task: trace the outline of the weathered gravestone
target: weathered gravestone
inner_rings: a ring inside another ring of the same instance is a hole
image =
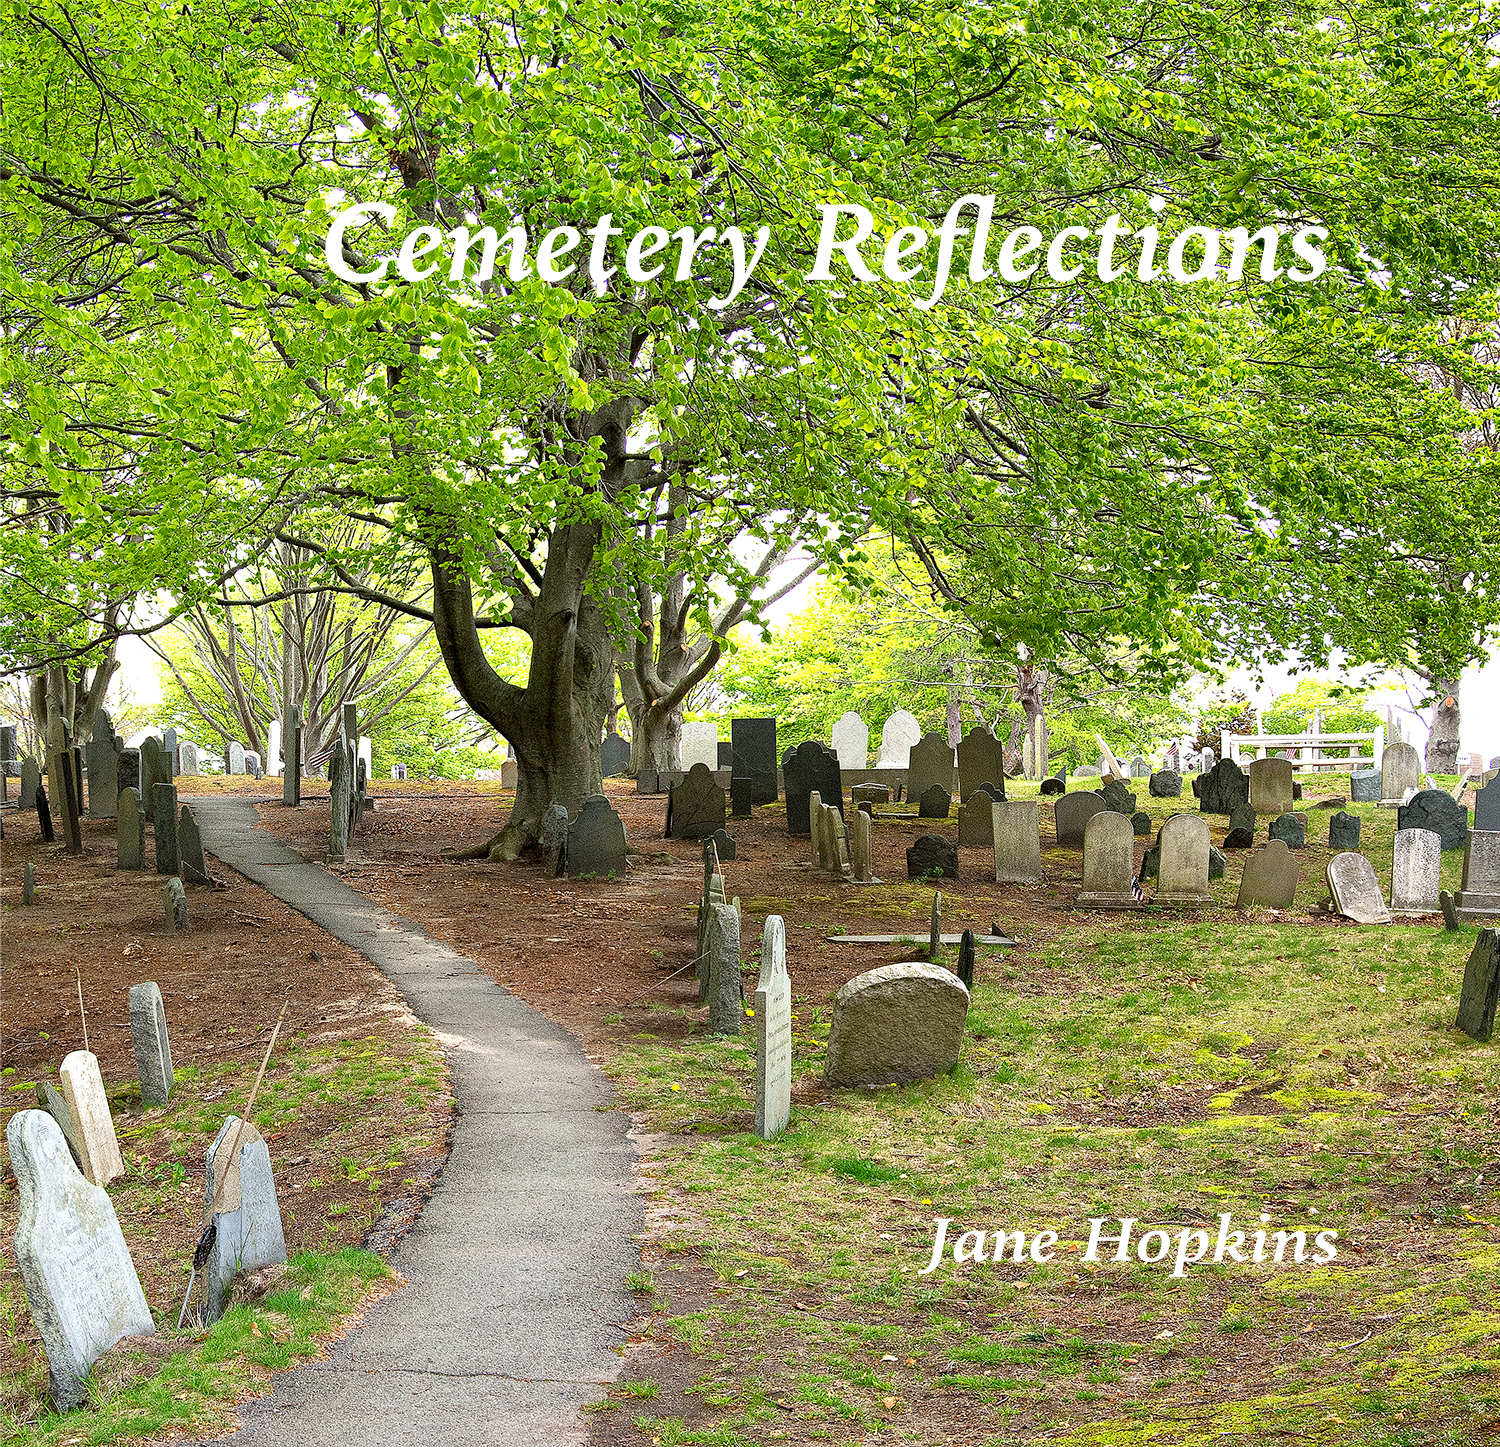
[[[1426,829],[1398,829],[1394,839],[1390,909],[1393,914],[1425,914],[1437,912],[1442,846],[1438,836]]]
[[[1464,848],[1469,828],[1469,815],[1467,809],[1442,790],[1424,790],[1415,794],[1408,803],[1403,804],[1398,808],[1397,830],[1419,829],[1430,831],[1440,836],[1443,851]]]
[[[930,926],[928,950],[928,960],[936,960],[942,940],[941,920],[942,912],[942,896],[940,891],[935,891],[930,916]]]
[[[181,775],[193,777],[200,775],[200,758],[198,746],[190,741],[185,741],[180,745]]]
[[[1279,815],[1291,811],[1294,801],[1293,784],[1293,766],[1291,760],[1282,758],[1257,758],[1250,763],[1248,771],[1249,804],[1258,814],[1265,813]]]
[[[1180,798],[1182,788],[1182,775],[1174,770],[1165,769],[1151,774],[1148,781],[1148,792],[1153,798]]]
[[[851,801],[856,804],[869,803],[890,803],[891,787],[885,784],[867,784],[852,785],[850,792]]]
[[[299,708],[293,707],[288,712],[287,725],[285,730],[286,754],[283,775],[283,806],[296,808],[300,803],[300,795],[303,743]]]
[[[993,848],[993,803],[1003,797],[1003,791],[987,782],[968,796],[967,802],[960,805],[957,815],[958,844],[962,847]]]
[[[600,876],[623,875],[627,869],[625,829],[620,818],[604,795],[592,795],[585,799],[579,813],[571,822],[567,839],[568,873],[573,877],[587,875]]]
[[[246,774],[257,779],[263,778],[265,772],[260,753],[247,749],[245,756]],[[364,766],[364,759],[359,762]]]
[[[230,1114],[206,1153],[205,1202],[216,1227],[204,1275],[204,1325],[217,1321],[226,1308],[233,1278],[240,1271],[250,1273],[288,1259],[268,1146],[252,1124]]]
[[[952,799],[950,793],[940,785],[932,784],[920,796],[918,800],[919,807],[918,818],[946,818],[950,815]]]
[[[35,902],[35,871],[33,862],[27,859],[23,873],[23,881],[22,902],[24,906],[33,906]]]
[[[831,737],[832,747],[838,759],[841,770],[863,771],[867,765],[869,729],[858,713],[850,711],[843,714],[833,726]]]
[[[1236,808],[1229,816],[1229,827],[1222,845],[1227,849],[1247,849],[1253,846],[1257,820],[1256,811],[1247,803]]]
[[[1297,813],[1285,812],[1273,820],[1268,829],[1268,835],[1270,839],[1283,841],[1290,849],[1300,849],[1306,846],[1306,832],[1305,819]]]
[[[730,796],[730,813],[733,818],[749,818],[752,812],[754,780],[748,776],[733,775],[731,779]]]
[[[1420,788],[1421,763],[1417,750],[1413,745],[1402,741],[1386,745],[1382,756],[1381,771],[1381,803],[1393,804],[1400,802],[1408,790]]]
[[[1390,923],[1391,917],[1385,904],[1373,866],[1363,855],[1353,852],[1336,854],[1327,865],[1327,877],[1336,912],[1363,924]]]
[[[1103,767],[1098,765],[1083,765],[1073,771],[1076,778],[1101,778],[1104,773]]]
[[[1358,803],[1362,802],[1369,803],[1378,802],[1381,796],[1381,785],[1382,775],[1379,769],[1372,768],[1366,770],[1356,771],[1351,774],[1350,791],[1351,802]]]
[[[55,836],[52,818],[45,787],[38,783],[34,791],[34,798],[39,828],[43,842],[54,843]]]
[[[330,793],[330,841],[328,856],[329,862],[339,862],[345,860],[349,830],[351,786],[349,760],[347,750],[336,743],[328,762]]]
[[[22,759],[20,769],[20,784],[18,805],[21,810],[35,809],[36,794],[40,783],[40,770],[36,761],[28,755]]]
[[[877,967],[848,981],[836,994],[823,1080],[826,1087],[897,1084],[923,1079],[952,1070],[960,1056],[970,992],[952,972],[933,963],[914,962]]]
[[[849,830],[849,848],[851,869],[854,880],[861,882],[870,882],[872,878],[872,825],[870,817],[862,808],[855,811]]]
[[[61,1129],[72,1157],[81,1170],[82,1156],[66,1101],[57,1089],[46,1081],[40,1081],[35,1088],[39,1107],[51,1116]]]
[[[95,1185],[105,1186],[125,1172],[97,1059],[91,1052],[79,1050],[65,1056],[59,1068],[61,1090],[74,1126],[74,1135],[79,1150],[81,1167],[86,1178]]]
[[[1289,909],[1294,900],[1300,872],[1299,864],[1284,840],[1273,837],[1266,845],[1250,854],[1246,859],[1236,903],[1236,908],[1262,907],[1274,909]]]
[[[139,805],[139,798],[134,788],[120,790],[117,801],[117,871],[137,871],[145,868],[145,821]]]
[[[1075,903],[1082,907],[1105,908],[1140,908],[1132,889],[1134,834],[1131,820],[1124,815],[1105,810],[1096,814],[1085,825],[1083,852],[1083,888]]]
[[[669,789],[666,816],[665,837],[686,840],[701,839],[722,828],[726,820],[725,792],[716,782],[714,774],[700,762],[693,765],[681,782]]]
[[[617,734],[610,732],[605,734],[601,743],[601,778],[621,777],[630,762],[631,745]]]
[[[809,800],[811,793],[817,792],[824,804],[837,807],[842,817],[842,775],[836,756],[817,741],[808,740],[787,751],[782,760],[786,799],[787,828],[789,836],[807,836],[811,831]]]
[[[1358,850],[1361,836],[1361,818],[1343,811],[1339,811],[1330,817],[1327,843],[1329,848],[1335,850]]]
[[[115,740],[108,714],[102,709],[96,712],[91,739],[86,749],[88,776],[88,813],[91,818],[116,818],[119,755],[116,750]]]
[[[1238,807],[1249,804],[1249,780],[1238,765],[1227,759],[1216,764],[1203,777],[1199,797],[1201,813],[1229,815]]]
[[[566,807],[555,803],[545,810],[539,822],[538,847],[546,877],[556,877],[566,872],[570,823]]]
[[[1034,799],[995,801],[992,806],[992,822],[996,881],[1002,883],[1033,884],[1041,881],[1041,861],[1038,802]]]
[[[1500,831],[1471,830],[1466,847],[1462,887],[1451,899],[1456,924],[1493,926],[1500,925]]]
[[[246,771],[245,764],[245,751],[243,745],[236,740],[230,740],[227,751],[227,767],[226,772],[230,775],[244,775]]]
[[[1112,811],[1130,817],[1136,812],[1137,804],[1136,798],[1124,781],[1111,778],[1097,791],[1104,800],[1107,807]]]
[[[993,798],[1004,798],[1005,762],[1003,744],[986,728],[975,726],[961,739],[957,749],[957,761],[960,802],[967,802],[977,789],[986,787]]]
[[[1500,832],[1500,778],[1493,778],[1476,792],[1472,826],[1473,831],[1488,832]]]
[[[157,783],[170,784],[171,780],[163,746],[159,739],[148,735],[139,745],[139,791],[142,799],[149,802],[153,797],[152,791]]]
[[[1055,835],[1058,848],[1082,849],[1087,824],[1096,814],[1107,811],[1108,806],[1098,793],[1078,792],[1065,795],[1057,801],[1053,808]]]
[[[764,926],[761,951],[761,967],[754,994],[757,1048],[756,1135],[767,1140],[781,1133],[789,1124],[792,1075],[792,1043],[791,990],[787,971],[784,922],[780,915],[769,915]]]
[[[702,763],[711,773],[718,767],[717,726],[712,720],[683,723],[679,751],[680,765],[685,773],[690,771],[695,764]]]
[[[911,750],[920,740],[923,734],[917,718],[907,710],[901,709],[889,715],[882,728],[880,748],[875,768],[909,768]]]
[[[717,770],[732,770],[733,756],[732,743],[721,740],[717,742]]]
[[[179,737],[175,728],[169,726],[162,734],[162,743],[169,780],[175,777],[180,772],[179,745]]]
[[[1160,904],[1187,904],[1211,902],[1212,898],[1208,888],[1210,872],[1210,845],[1207,821],[1199,815],[1175,815],[1164,822],[1158,837],[1158,887],[1152,902]]]
[[[163,901],[164,917],[167,928],[175,932],[185,930],[188,925],[188,909],[184,887],[180,878],[172,876],[167,881],[163,889]]]
[[[1461,990],[1456,1027],[1476,1040],[1487,1042],[1492,1038],[1497,1002],[1500,998],[1500,930],[1488,928],[1481,930],[1466,964]]]
[[[179,867],[179,859],[176,830],[177,824],[177,790],[171,783],[155,783],[150,796],[156,873],[164,875],[176,874]]]
[[[85,1179],[72,1161],[63,1133],[49,1114],[29,1109],[13,1116],[7,1128],[7,1144],[20,1195],[14,1252],[34,1324],[46,1352],[52,1397],[62,1411],[80,1405],[86,1398],[85,1380],[94,1362],[121,1337],[154,1334],[155,1327],[108,1193]]]
[[[162,996],[157,983],[148,981],[130,986],[128,998],[129,1019],[142,1103],[145,1107],[167,1105],[175,1081]]]
[[[709,906],[706,924],[706,946],[708,957],[708,995],[710,1032],[716,1035],[736,1035],[740,1033],[744,1014],[739,952],[739,914],[731,904],[714,903]]]
[[[906,794],[907,799],[920,798],[923,793],[935,784],[951,793],[954,782],[954,751],[944,734],[926,733],[910,748]]]
[[[737,855],[737,848],[736,841],[723,827],[706,836],[705,842],[710,842],[714,845],[717,857],[721,860],[734,860]]]
[[[929,833],[921,836],[906,851],[908,878],[917,880],[938,877],[958,878],[958,858],[956,845],[943,836]]]
[[[974,979],[975,955],[975,937],[972,929],[967,928],[961,933],[958,956],[955,973],[966,989],[972,992]]]
[[[736,718],[731,720],[732,776],[750,779],[750,803],[755,804],[773,803],[778,799],[776,721],[774,717]]]
[[[208,872],[205,853],[200,830],[194,813],[190,806],[182,804],[178,821],[178,843],[180,872],[183,881],[201,885],[212,885],[213,881]]]
[[[1066,780],[1059,776],[1044,778],[1039,785],[1039,795],[1044,796],[1059,796],[1066,793]]]
[[[518,761],[513,757],[508,757],[502,761],[499,773],[501,787],[505,790],[512,790],[518,787]],[[653,786],[652,792],[659,792],[658,786]]]
[[[1133,756],[1128,767],[1130,777],[1149,779],[1152,773],[1151,765],[1146,759],[1140,756]]]

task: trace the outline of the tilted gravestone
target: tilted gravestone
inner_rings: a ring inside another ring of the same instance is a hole
[[[241,1270],[249,1273],[288,1259],[267,1144],[252,1124],[246,1122],[235,1143],[240,1119],[229,1115],[206,1153],[205,1207],[212,1212],[216,1230],[205,1271],[205,1326],[219,1319],[226,1308],[233,1278]]]
[[[809,799],[812,792],[818,793],[823,803],[837,808],[842,816],[842,774],[836,756],[818,742],[809,740],[787,751],[782,761],[786,800],[787,827],[789,836],[808,836],[811,831]]]
[[[866,784],[853,785],[850,790],[851,801],[857,804],[869,802],[885,804],[890,802],[891,794],[890,786],[886,784]]]
[[[701,839],[723,828],[726,817],[725,791],[717,784],[714,774],[700,762],[693,765],[681,782],[669,789],[666,816],[665,837],[686,840]]]
[[[934,819],[950,817],[952,797],[948,790],[937,784],[931,784],[918,798],[918,817]]]
[[[907,710],[901,709],[889,715],[882,728],[880,748],[875,768],[909,768],[911,750],[922,737],[921,727],[916,717]]]
[[[1227,759],[1216,764],[1203,776],[1200,794],[1200,811],[1205,814],[1231,815],[1235,808],[1249,804],[1249,780],[1238,765]]]
[[[938,834],[926,834],[918,838],[906,852],[909,879],[926,879],[939,876],[958,879],[957,846],[950,840]]]
[[[1277,758],[1253,759],[1248,768],[1249,805],[1259,814],[1265,813],[1280,815],[1291,811],[1294,802],[1293,785],[1293,765],[1289,759]]]
[[[1236,808],[1229,816],[1229,827],[1222,846],[1227,849],[1247,849],[1253,846],[1257,821],[1256,811],[1247,803]]]
[[[1151,774],[1148,781],[1148,791],[1151,796],[1157,798],[1180,798],[1182,789],[1182,775],[1175,770],[1165,769]]]
[[[962,984],[972,993],[974,981],[975,953],[975,937],[972,929],[967,928],[961,933],[958,957],[955,973]]]
[[[744,1015],[739,953],[739,914],[732,904],[712,903],[707,910],[705,939],[708,961],[708,995],[710,1032],[716,1035],[736,1035],[740,1033]]]
[[[867,766],[869,729],[858,713],[850,711],[843,714],[833,726],[831,734],[831,745],[838,759],[841,770],[863,771]]]
[[[1377,803],[1381,797],[1381,783],[1382,775],[1380,769],[1371,769],[1356,771],[1351,774],[1350,793],[1351,803]]]
[[[918,798],[935,783],[951,793],[954,783],[955,762],[953,749],[944,735],[926,732],[910,750],[906,794],[907,799]]]
[[[1272,821],[1268,829],[1268,838],[1282,841],[1291,849],[1305,848],[1306,843],[1306,828],[1305,819],[1299,814],[1292,812],[1285,812]]]
[[[146,1106],[168,1105],[175,1080],[162,995],[157,983],[148,981],[130,986],[128,998],[129,1019],[142,1103]]]
[[[137,871],[145,868],[145,820],[140,808],[138,795],[134,788],[126,788],[119,792],[117,803],[117,871]]]
[[[82,1156],[67,1103],[59,1091],[47,1081],[37,1082],[36,1092],[38,1103],[41,1109],[50,1115],[61,1129],[72,1157],[81,1170]]]
[[[624,875],[627,867],[626,838],[623,822],[604,795],[593,795],[585,799],[578,815],[571,821],[568,837],[568,871],[571,878],[589,875],[604,877]]]
[[[198,746],[190,741],[185,741],[180,745],[181,775],[193,777],[200,775],[200,758]]]
[[[1437,912],[1442,847],[1440,837],[1426,829],[1398,829],[1394,838],[1390,911],[1394,914],[1425,914]]]
[[[611,732],[606,733],[601,743],[601,777],[606,779],[623,775],[630,762],[631,745],[617,734]]]
[[[968,796],[968,801],[960,805],[957,816],[958,844],[962,847],[993,848],[993,825],[992,804],[1003,797],[1003,791],[987,782]]]
[[[992,807],[992,827],[994,842],[995,878],[1000,883],[1033,884],[1041,881],[1041,861],[1039,819],[1039,803],[1034,799],[995,801]]]
[[[717,725],[711,721],[697,721],[682,724],[679,752],[680,766],[684,773],[691,771],[695,764],[701,763],[711,772],[716,770],[718,762],[717,737]]]
[[[1327,845],[1331,850],[1358,850],[1360,843],[1362,823],[1359,817],[1341,810],[1330,817]]]
[[[190,806],[182,804],[178,821],[178,842],[180,873],[184,882],[202,885],[212,885],[213,881],[208,872],[205,853],[200,830],[194,813]]]
[[[1335,908],[1338,913],[1365,925],[1390,923],[1391,917],[1381,893],[1373,865],[1363,855],[1353,852],[1344,852],[1334,856],[1327,865],[1327,877]]]
[[[80,1153],[80,1163],[85,1177],[95,1185],[104,1186],[125,1173],[108,1101],[96,1057],[90,1052],[79,1050],[65,1056],[59,1068],[61,1090],[74,1126],[74,1134]]]
[[[165,924],[168,929],[175,932],[185,930],[188,925],[188,910],[185,892],[181,879],[174,875],[167,880],[163,890],[163,905]]]
[[[1066,780],[1061,777],[1049,777],[1042,780],[1039,787],[1039,795],[1044,796],[1062,795],[1066,793]]]
[[[1158,887],[1152,902],[1160,904],[1188,904],[1212,902],[1208,887],[1210,874],[1210,845],[1207,821],[1200,815],[1180,814],[1165,820],[1158,837]]]
[[[1299,879],[1300,867],[1286,842],[1272,837],[1266,845],[1250,854],[1246,860],[1236,903],[1237,908],[1260,907],[1285,910],[1292,905]]]
[[[176,831],[177,823],[177,795],[175,786],[169,783],[156,783],[150,796],[156,873],[164,875],[173,875],[177,873],[179,861]]]
[[[1466,964],[1461,990],[1456,1026],[1476,1040],[1487,1042],[1492,1038],[1497,1002],[1500,998],[1500,930],[1485,927],[1480,933]]]
[[[1097,792],[1077,792],[1062,796],[1053,807],[1054,825],[1057,847],[1082,850],[1087,823],[1097,814],[1108,810],[1108,806]]]
[[[34,798],[39,828],[43,842],[54,843],[55,835],[50,808],[45,788],[39,782],[34,791]]]
[[[73,1162],[61,1129],[47,1112],[27,1109],[13,1116],[6,1130],[9,1156],[19,1190],[19,1216],[15,1239],[15,1255],[35,1327],[46,1352],[53,1400],[61,1411],[80,1405],[86,1398],[85,1382],[92,1364],[121,1337],[153,1334],[156,1329],[112,1204],[105,1190],[85,1179]]]
[[[1110,810],[1128,817],[1136,813],[1137,803],[1136,798],[1124,781],[1110,778],[1097,792]]]
[[[779,796],[777,775],[778,761],[775,717],[731,719],[732,776],[750,779],[750,804],[774,803]]]
[[[976,725],[960,740],[957,750],[960,802],[966,802],[979,787],[988,785],[992,798],[1004,798],[1005,762],[1003,744],[987,729]]]
[[[116,818],[119,755],[116,750],[115,739],[107,712],[101,709],[96,712],[91,740],[86,748],[88,775],[88,813],[91,818]]]
[[[36,761],[28,756],[21,760],[18,806],[22,811],[35,809],[36,793],[40,783],[40,770]]]
[[[1075,903],[1082,907],[1105,908],[1139,908],[1132,889],[1134,837],[1132,822],[1126,815],[1104,810],[1089,819],[1084,832],[1083,861],[1083,888]]]
[[[1428,830],[1440,836],[1443,851],[1464,848],[1469,828],[1469,811],[1443,790],[1422,790],[1397,809],[1397,830],[1418,829]]]
[[[1382,755],[1381,772],[1381,802],[1392,803],[1402,800],[1408,789],[1419,789],[1421,769],[1420,758],[1414,745],[1404,742],[1396,742],[1386,746]]]
[[[761,953],[761,967],[754,994],[757,1048],[756,1135],[767,1140],[783,1132],[789,1123],[792,1074],[792,1031],[790,982],[786,967],[785,927],[781,915],[769,915],[764,926]]]
[[[900,1084],[927,1078],[952,1070],[959,1060],[970,994],[955,974],[938,964],[915,962],[877,967],[848,981],[836,994],[823,1079],[825,1087]]]

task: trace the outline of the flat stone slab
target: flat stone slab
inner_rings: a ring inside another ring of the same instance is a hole
[[[918,931],[899,934],[849,935],[828,935],[826,939],[843,943],[866,944],[921,943],[929,938]],[[975,944],[1005,947],[1013,947],[1016,942],[1011,938],[997,934],[974,935]],[[939,937],[939,944],[959,944],[963,938],[962,933],[941,933]]]

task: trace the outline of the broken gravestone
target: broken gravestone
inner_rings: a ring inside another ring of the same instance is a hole
[[[267,1144],[252,1124],[246,1121],[235,1145],[240,1118],[229,1115],[208,1150],[206,1160],[205,1205],[213,1214],[214,1238],[205,1272],[205,1326],[219,1319],[226,1307],[232,1278],[240,1271],[251,1272],[288,1259]]]

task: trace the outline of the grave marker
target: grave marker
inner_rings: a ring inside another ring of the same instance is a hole
[[[952,799],[948,791],[939,784],[931,784],[919,797],[918,818],[946,818],[950,815]]]
[[[921,727],[915,716],[906,710],[900,709],[889,715],[882,728],[880,748],[875,768],[904,769],[909,767],[911,750],[922,737]]]
[[[1248,772],[1249,804],[1258,813],[1283,814],[1291,811],[1294,802],[1292,761],[1284,758],[1257,758],[1250,763]]]
[[[1363,855],[1353,852],[1344,852],[1334,856],[1328,863],[1327,876],[1336,911],[1362,924],[1384,924],[1390,922],[1391,917],[1383,899],[1373,866]]]
[[[811,793],[817,792],[824,803],[837,807],[842,817],[842,774],[836,757],[818,742],[809,740],[787,751],[782,761],[786,798],[787,829],[789,836],[807,836],[811,831],[809,800]]]
[[[775,717],[758,717],[731,719],[732,777],[742,777],[750,780],[750,804],[775,803],[779,795],[777,775],[778,761]]]
[[[174,931],[186,930],[188,923],[188,912],[185,892],[181,879],[173,875],[167,881],[163,889],[163,903],[165,922],[168,929]]]
[[[252,1272],[288,1259],[267,1144],[252,1123],[246,1122],[239,1133],[235,1159],[229,1159],[241,1120],[229,1115],[206,1153],[205,1207],[214,1210],[215,1234],[205,1271],[205,1325],[220,1319],[227,1305],[231,1282],[238,1271]]]
[[[669,789],[664,837],[688,840],[701,839],[723,827],[726,819],[725,792],[717,783],[713,772],[700,762],[693,765],[681,782]]]
[[[108,714],[100,708],[95,715],[91,739],[86,749],[88,776],[87,784],[88,812],[91,818],[116,818],[117,799],[119,784],[118,775],[119,757]]]
[[[769,915],[763,928],[761,967],[754,995],[757,1049],[756,1135],[767,1140],[783,1132],[789,1123],[792,1076],[792,1032],[790,983],[786,967],[784,922],[780,915]]]
[[[731,777],[730,801],[731,818],[749,818],[752,812],[754,781],[750,776],[735,775]]]
[[[51,1116],[61,1129],[74,1162],[81,1167],[82,1156],[73,1126],[72,1118],[66,1102],[58,1090],[47,1081],[39,1081],[35,1090],[40,1108]]]
[[[958,879],[958,861],[956,845],[943,836],[929,833],[921,836],[906,851],[908,878],[920,880],[939,876]]]
[[[175,778],[179,771],[178,736],[175,727],[169,727],[163,732],[162,743],[165,765],[168,772],[168,781]]]
[[[1097,793],[1084,791],[1067,794],[1058,799],[1053,808],[1055,837],[1058,848],[1083,849],[1087,824],[1096,815],[1109,810],[1105,800]]]
[[[1380,801],[1382,773],[1379,769],[1372,768],[1367,770],[1355,771],[1351,775],[1350,800],[1355,803],[1372,803]]]
[[[858,882],[870,882],[872,878],[872,824],[870,816],[862,808],[855,811],[850,830],[850,858],[853,877]]]
[[[33,861],[27,860],[24,867],[23,880],[22,902],[23,906],[35,906],[35,873]]]
[[[128,1007],[132,1041],[141,1091],[142,1105],[161,1106],[168,1104],[175,1081],[162,996],[157,983],[148,981],[130,986]]]
[[[1473,831],[1490,832],[1500,832],[1500,777],[1494,777],[1476,792],[1472,826]]]
[[[70,1115],[85,1177],[95,1185],[105,1186],[125,1172],[97,1059],[90,1051],[77,1050],[65,1056],[59,1069],[61,1090]]]
[[[1328,848],[1335,850],[1358,850],[1360,843],[1362,823],[1359,817],[1341,810],[1330,817],[1328,837]]]
[[[1394,841],[1390,909],[1392,914],[1427,914],[1439,911],[1438,894],[1442,847],[1440,838],[1427,829],[1401,829],[1396,832]]]
[[[706,837],[706,842],[713,842],[717,858],[721,860],[734,860],[738,852],[735,839],[725,829],[721,828]]]
[[[932,963],[914,962],[877,967],[848,981],[836,994],[823,1079],[825,1087],[902,1084],[950,1071],[959,1059],[970,994],[953,972]]]
[[[928,951],[928,960],[935,960],[942,942],[941,917],[942,897],[940,892],[935,891],[930,916],[930,929]]]
[[[992,804],[1003,797],[1003,790],[986,783],[969,795],[968,801],[960,805],[957,818],[958,842],[961,847],[994,848]]]
[[[1398,807],[1397,830],[1416,829],[1430,830],[1440,836],[1443,851],[1464,848],[1469,828],[1468,810],[1442,790],[1422,790]]]
[[[681,732],[679,752],[680,766],[684,773],[690,772],[694,765],[700,763],[711,773],[717,769],[718,763],[717,736],[717,726],[712,720],[683,723]]]
[[[974,979],[975,955],[975,938],[973,930],[965,928],[960,938],[957,964],[955,973],[966,989],[972,992]]]
[[[145,869],[145,820],[139,806],[139,797],[134,787],[120,790],[117,801],[117,870],[134,871]]]
[[[82,853],[80,812],[81,802],[77,771],[73,767],[72,751],[64,751],[58,755],[57,772],[61,780],[65,849],[71,854],[77,855]]]
[[[40,771],[37,762],[29,756],[25,756],[21,761],[20,774],[20,787],[18,805],[21,810],[29,810],[35,808],[37,790],[40,785]]]
[[[1034,799],[996,800],[991,807],[996,881],[1002,883],[1033,884],[1041,881],[1041,861],[1038,802]]]
[[[891,790],[889,785],[865,783],[852,786],[850,790],[851,801],[856,804],[869,803],[888,804],[891,800]]]
[[[198,746],[190,741],[184,741],[180,746],[180,773],[185,776],[195,777],[200,775],[200,758]]]
[[[1467,841],[1461,890],[1451,898],[1456,924],[1492,926],[1500,925],[1500,831],[1471,830]]]
[[[1201,813],[1229,815],[1238,807],[1249,804],[1249,779],[1237,764],[1227,759],[1216,764],[1203,775],[1199,796]],[[1211,751],[1205,750],[1205,756],[1211,755]]]
[[[867,766],[869,729],[857,712],[845,712],[834,725],[831,734],[832,747],[838,759],[841,770],[863,771]]]
[[[622,776],[629,765],[631,754],[631,745],[616,733],[609,732],[604,735],[601,745],[601,778],[609,778]]]
[[[156,873],[164,875],[175,875],[179,867],[179,856],[176,832],[177,818],[177,790],[171,783],[155,783],[151,792],[152,822]]]
[[[1381,773],[1381,803],[1394,804],[1400,802],[1408,789],[1418,789],[1420,782],[1420,760],[1414,745],[1399,741],[1386,745],[1382,756]]]
[[[1285,842],[1290,849],[1304,848],[1306,844],[1306,829],[1305,816],[1292,812],[1287,812],[1274,819],[1268,829],[1268,838]]]
[[[55,837],[51,814],[44,786],[39,781],[34,790],[34,798],[40,832],[43,842],[52,843]]]
[[[329,862],[340,862],[345,859],[348,839],[351,802],[350,764],[346,747],[336,744],[328,762],[330,793],[330,841],[328,856]]]
[[[1179,814],[1165,821],[1158,837],[1158,887],[1152,902],[1160,904],[1188,904],[1213,902],[1209,889],[1210,848],[1208,822],[1200,815]]]
[[[599,877],[622,876],[627,868],[627,845],[623,823],[604,795],[592,795],[585,799],[577,816],[570,824],[567,849],[569,876],[574,877],[589,875]]]
[[[1124,815],[1105,810],[1088,819],[1084,833],[1083,862],[1083,888],[1075,903],[1082,907],[1135,909],[1142,907],[1132,891],[1134,834],[1131,820]]]
[[[1148,781],[1148,791],[1151,797],[1160,798],[1180,798],[1182,788],[1182,775],[1173,769],[1164,769],[1150,774]]]
[[[1249,855],[1246,860],[1236,904],[1241,909],[1257,906],[1273,909],[1286,909],[1292,906],[1301,870],[1287,843],[1279,838],[1272,838],[1269,842]]]
[[[1492,1038],[1497,1002],[1500,998],[1500,930],[1486,928],[1480,932],[1466,964],[1461,990],[1456,1027],[1478,1041],[1487,1042]]]
[[[950,794],[953,788],[955,766],[954,751],[943,734],[926,733],[910,748],[906,794],[907,799],[920,798],[932,785],[938,785]]]
[[[178,842],[180,873],[184,882],[211,886],[214,882],[208,872],[206,857],[199,827],[194,812],[187,804],[182,804],[178,821]]]
[[[716,1035],[738,1035],[741,1031],[744,1012],[739,953],[739,914],[731,904],[713,903],[708,906],[706,925],[706,948],[708,956],[709,1031]]]
[[[957,762],[960,802],[966,802],[979,787],[989,784],[992,798],[1004,798],[1005,763],[1003,744],[987,729],[976,725],[961,740],[957,749]]]

